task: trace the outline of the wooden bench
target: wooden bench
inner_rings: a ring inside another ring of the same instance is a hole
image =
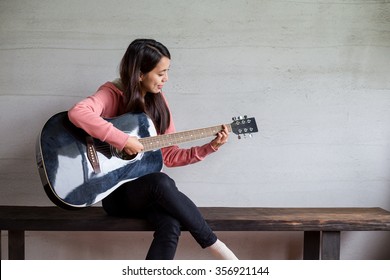
[[[340,232],[345,231],[390,231],[390,213],[380,208],[238,208],[216,207],[200,207],[200,210],[214,231],[304,231],[303,259],[340,259]],[[9,259],[25,259],[25,231],[149,231],[154,229],[145,220],[113,217],[107,216],[101,207],[91,207],[75,211],[64,210],[56,207],[8,206],[0,206],[0,231],[8,231],[8,245]]]

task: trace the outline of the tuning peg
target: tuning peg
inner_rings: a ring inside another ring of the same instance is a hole
[[[238,135],[238,139],[240,140],[242,138],[241,135]]]
[[[236,117],[232,117],[232,120],[235,121],[238,119]]]

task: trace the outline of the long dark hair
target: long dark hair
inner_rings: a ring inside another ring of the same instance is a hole
[[[155,68],[162,57],[171,58],[168,49],[160,43],[151,39],[137,39],[132,42],[127,49],[121,61],[119,71],[125,99],[125,104],[126,112],[137,113],[146,113],[153,121],[158,133],[164,133],[168,127],[170,122],[170,115],[169,110],[163,97],[161,94],[146,93],[145,97],[142,96],[140,78],[141,74],[146,74]]]

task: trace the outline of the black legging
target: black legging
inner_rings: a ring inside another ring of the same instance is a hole
[[[180,227],[182,226],[189,231],[202,248],[210,246],[216,242],[217,238],[208,225],[202,216],[197,207],[189,198],[178,190],[174,181],[169,176],[164,173],[152,173],[126,183],[121,186],[103,200],[103,207],[109,215],[145,218],[151,222],[155,227],[154,239],[149,249],[146,259],[174,259],[180,233]]]

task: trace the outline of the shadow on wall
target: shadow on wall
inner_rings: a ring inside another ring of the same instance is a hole
[[[373,231],[369,232],[362,231],[358,232],[341,232],[341,254],[340,258],[344,260],[390,260],[390,250],[388,244],[390,244],[390,232],[378,231],[377,232]]]
[[[303,232],[218,232],[217,234],[220,239],[227,244],[240,259],[247,260],[301,260],[303,257]]]

